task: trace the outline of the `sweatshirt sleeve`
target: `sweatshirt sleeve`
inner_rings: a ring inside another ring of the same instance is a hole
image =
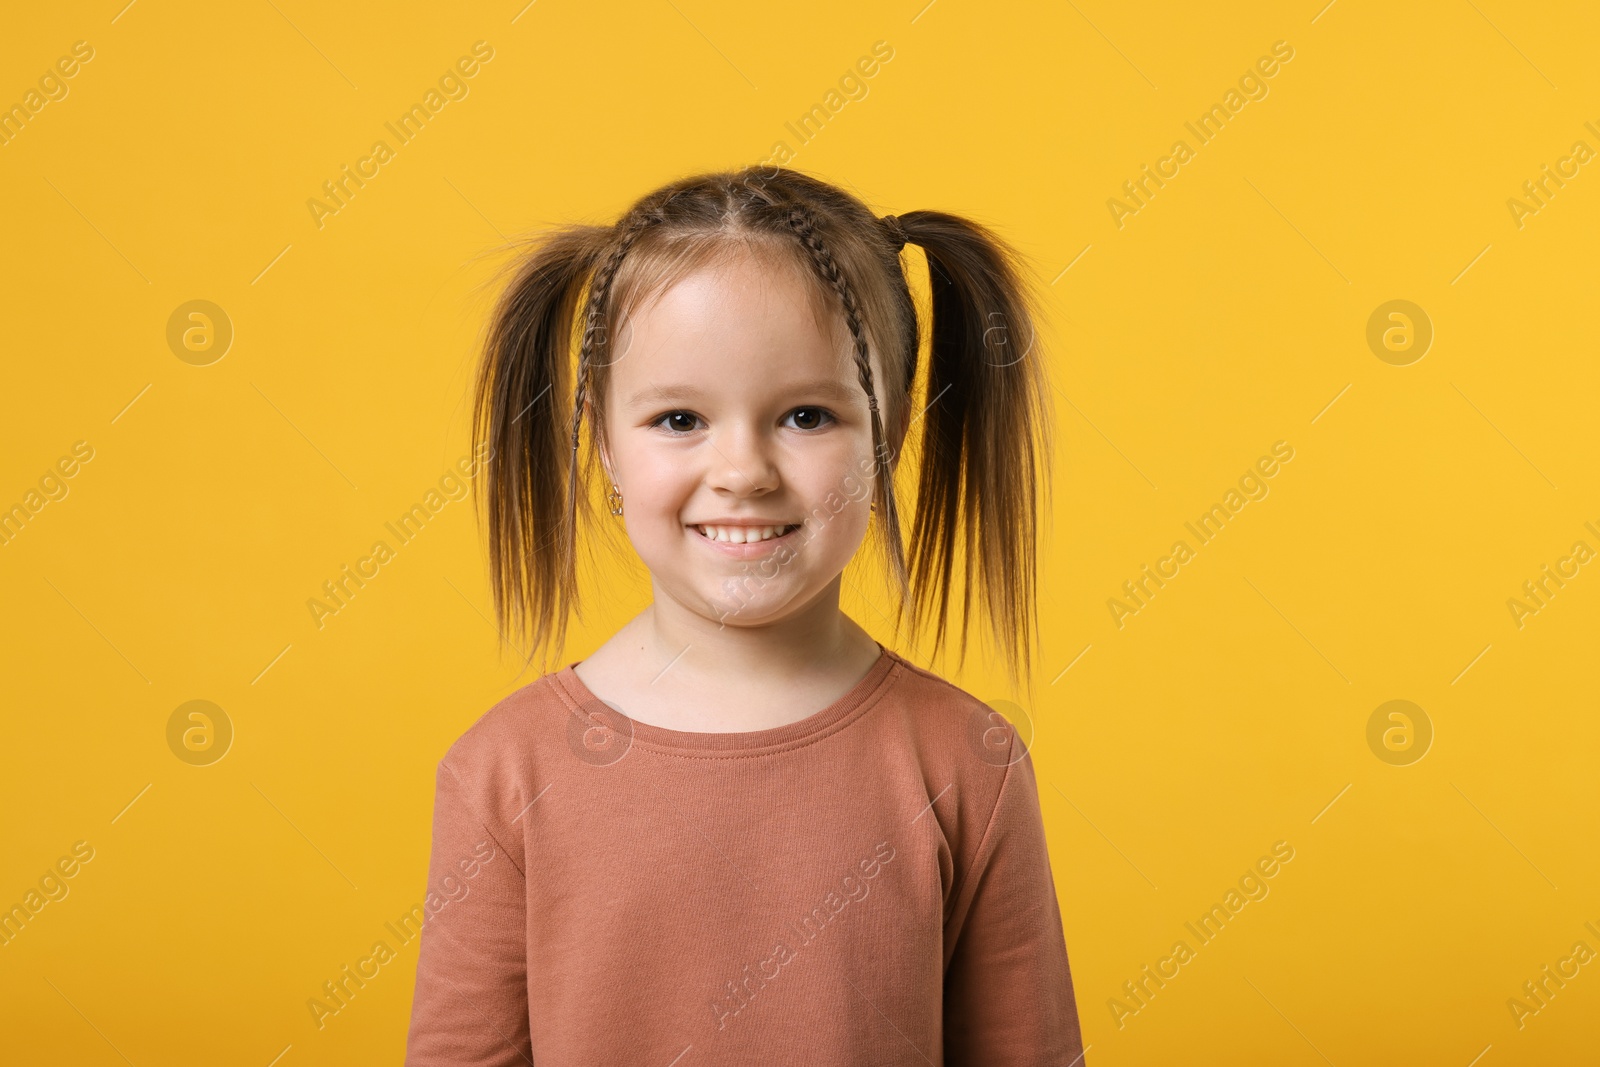
[[[430,866],[414,995],[405,1060],[406,1067],[503,1067],[532,1064],[526,979],[525,875],[473,808],[464,785],[446,761],[441,761],[437,772]]]
[[[966,911],[946,973],[944,987],[945,1063],[951,1067],[1022,1067],[1084,1067],[1085,1061],[1058,900],[1054,891],[1032,757],[1026,753],[1007,767],[996,804],[956,903]]]

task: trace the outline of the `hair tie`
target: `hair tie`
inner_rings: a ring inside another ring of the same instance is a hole
[[[904,248],[908,240],[907,235],[897,215],[890,214],[882,217],[880,223],[890,236],[890,240],[894,245],[894,251],[897,253]]]

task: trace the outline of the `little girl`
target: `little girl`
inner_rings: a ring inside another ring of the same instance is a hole
[[[439,762],[429,881],[406,1063],[558,1067],[740,1065],[1082,1065],[1083,1048],[1031,756],[1014,729],[980,700],[882,645],[839,609],[845,568],[874,527],[902,610],[935,618],[938,651],[959,566],[963,637],[976,590],[1015,679],[1026,671],[1034,609],[1036,465],[1048,459],[1044,366],[1031,343],[1036,305],[1015,252],[979,223],[932,210],[879,218],[855,196],[794,170],[749,168],[680,179],[640,199],[614,227],[568,226],[546,235],[526,257],[494,312],[476,390],[473,437],[493,458],[483,479],[495,604],[503,634],[532,635],[532,648],[559,652],[576,599],[578,535],[596,520],[584,470],[603,468],[609,510],[650,573],[653,602],[588,657],[548,671],[487,711]],[[925,397],[913,403],[920,329],[899,253],[908,241],[927,253],[932,305]],[[906,547],[893,477],[903,441],[917,427],[916,506]],[[587,422],[591,447],[579,464],[580,428]]]

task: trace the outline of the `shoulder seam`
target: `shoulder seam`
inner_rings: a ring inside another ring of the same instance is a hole
[[[980,866],[978,859],[983,855],[985,846],[993,829],[1002,797],[1009,783],[1011,772],[1018,761],[1014,761],[1007,764],[983,831],[973,852],[973,863],[952,888],[951,900],[959,899],[968,881],[981,872],[986,863]],[[1013,731],[1012,742],[1014,748],[1019,736]]]
[[[460,790],[463,805],[478,823],[480,827],[506,856],[507,860],[524,880],[526,879],[524,867],[517,864],[511,852],[487,825],[482,815],[473,803],[465,785],[460,776],[446,760],[441,760],[439,765],[455,779]]]

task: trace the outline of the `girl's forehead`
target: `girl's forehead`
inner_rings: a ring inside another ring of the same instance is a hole
[[[761,395],[791,391],[802,383],[839,382],[846,387],[836,391],[843,396],[852,395],[859,378],[853,355],[847,345],[831,344],[818,335],[804,336],[799,329],[783,329],[781,323],[768,317],[745,327],[726,328],[720,323],[706,329],[647,331],[623,339],[610,374],[610,394],[624,403],[654,399],[668,399],[668,395],[693,391],[703,396]]]
[[[758,261],[745,264],[716,264],[694,270],[640,301],[623,315],[616,331],[619,346],[627,353],[654,353],[670,357],[712,353],[719,348],[755,352],[771,349],[806,358],[831,357],[848,347],[848,331],[842,320],[795,272]]]
[[[801,272],[793,262],[771,253],[763,254],[734,246],[721,255],[683,270],[654,283],[634,300],[634,307],[626,312],[627,318],[639,320],[649,317],[688,317],[696,315],[712,315],[730,307],[789,310],[810,307],[813,313],[827,311],[817,283]]]

